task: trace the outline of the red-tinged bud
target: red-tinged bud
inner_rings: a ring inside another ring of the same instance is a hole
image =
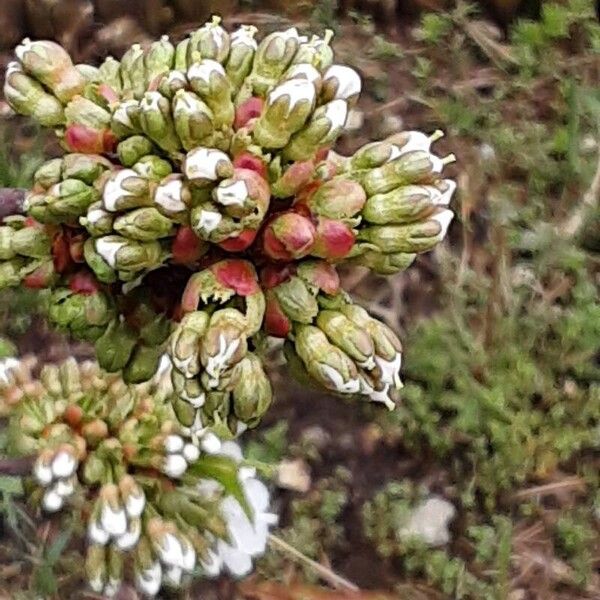
[[[212,266],[211,269],[219,283],[224,286],[233,289],[235,293],[241,296],[247,296],[259,292],[259,287],[256,276],[256,272],[250,263],[243,260],[231,259],[221,261]]]
[[[315,162],[325,161],[327,157],[331,148],[330,146],[324,146],[319,149],[315,154]]]
[[[49,287],[53,280],[56,274],[56,272],[52,261],[48,260],[26,276],[24,277],[22,282],[24,287],[31,289],[43,289]]]
[[[25,227],[34,227],[39,229],[43,228],[43,225],[33,218],[33,217],[27,216],[24,222]]]
[[[118,140],[110,130],[106,129],[94,129],[81,124],[73,124],[66,127],[64,139],[68,149],[73,152],[78,152],[86,154],[101,154],[115,151]]]
[[[72,427],[75,428],[79,426],[83,417],[83,411],[81,407],[77,405],[70,405],[64,410],[63,417],[64,421]]]
[[[101,83],[97,88],[97,92],[99,96],[103,98],[108,104],[110,106],[114,105],[120,101],[120,98],[117,92],[109,85],[105,83]]]
[[[82,263],[85,261],[84,256],[84,244],[85,240],[84,236],[80,234],[72,236],[69,241],[69,253],[72,260],[76,263]]]
[[[350,253],[355,241],[355,234],[350,227],[341,221],[324,218],[320,218],[316,230],[316,241],[312,253],[315,256],[329,260],[339,260],[345,257]]]
[[[264,289],[270,289],[290,279],[290,278],[295,272],[295,266],[292,265],[269,264],[263,268],[260,275],[261,284]]]
[[[60,233],[55,236],[52,242],[52,253],[54,268],[57,273],[64,273],[73,262],[70,253],[69,243],[65,233],[61,231]]]
[[[266,180],[268,175],[267,172],[267,166],[264,161],[257,156],[250,153],[242,153],[233,160],[233,164],[235,168],[240,168],[253,171]]]
[[[334,295],[338,293],[340,289],[340,281],[339,276],[334,266],[323,260],[310,260],[300,264],[297,269],[297,275],[307,283],[310,287],[314,287],[327,294]]]
[[[262,98],[256,97],[251,97],[238,106],[235,113],[234,128],[237,130],[247,125],[249,121],[258,117],[259,117],[262,111],[264,102]]]
[[[75,293],[83,295],[91,295],[99,291],[100,285],[94,276],[90,273],[81,271],[72,276],[69,282],[69,288]]]
[[[241,232],[238,236],[230,238],[218,244],[223,249],[230,252],[240,252],[246,250],[254,241],[258,232],[255,230],[248,229]]]
[[[290,319],[285,315],[274,293],[270,291],[267,291],[266,296],[266,306],[264,322],[264,328],[267,334],[277,337],[286,338],[290,332],[292,327]]]
[[[309,219],[295,212],[283,212],[274,217],[264,230],[263,243],[263,250],[268,257],[275,260],[292,260],[302,258],[310,253],[315,243],[316,234],[314,225]]]
[[[298,161],[290,165],[279,179],[272,185],[272,191],[274,196],[280,198],[285,198],[296,195],[301,189],[308,185],[311,180],[314,176],[315,168],[315,163],[311,160],[305,161]]]
[[[172,252],[172,262],[179,264],[191,264],[197,261],[206,252],[206,245],[195,233],[192,228],[185,226],[181,226],[178,230],[173,242],[171,250]]]

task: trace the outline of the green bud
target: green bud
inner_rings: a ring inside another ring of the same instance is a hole
[[[26,211],[27,215],[33,218],[40,223],[55,223],[57,220],[48,210],[47,194],[37,194],[30,192],[28,192],[25,197],[24,206],[24,210]]]
[[[187,78],[184,72],[177,70],[171,70],[169,73],[164,75],[160,81],[158,87],[158,91],[167,98],[172,99],[178,91],[187,89],[189,85]]]
[[[3,289],[7,287],[13,287],[19,285],[21,281],[21,270],[27,262],[22,258],[17,257],[12,259],[0,262],[0,289]]]
[[[94,240],[94,247],[96,251],[110,267],[119,271],[137,272],[155,267],[161,263],[162,257],[161,245],[155,241],[143,242],[131,240],[121,236],[115,235],[108,235]]]
[[[92,101],[82,96],[75,96],[65,107],[64,112],[67,125],[74,124],[79,124],[94,129],[103,129],[110,127],[111,116],[109,112],[102,108]]]
[[[215,129],[232,126],[234,121],[234,109],[231,84],[221,64],[211,59],[204,59],[191,65],[187,72],[187,76],[192,90],[196,92],[212,111],[212,118]]]
[[[165,217],[153,207],[144,207],[129,212],[116,218],[114,222],[114,230],[121,235],[134,240],[145,241],[153,241],[170,235],[173,230],[173,222],[169,219]]]
[[[169,40],[169,36],[163,35],[159,41],[155,41],[150,47],[145,57],[146,77],[146,85],[153,83],[157,78],[172,69],[175,57],[175,49]]]
[[[137,337],[131,327],[118,319],[114,319],[110,324],[102,336],[98,338],[95,344],[95,350],[98,362],[101,368],[109,372],[115,372],[124,368],[128,363],[135,347],[137,342]]]
[[[175,50],[174,65],[175,70],[183,72],[187,71],[188,65],[187,55],[190,44],[190,38],[186,37],[185,39],[178,43]]]
[[[314,112],[306,126],[294,135],[284,149],[283,155],[287,160],[294,161],[307,160],[312,157],[319,148],[333,144],[342,132],[347,119],[348,109],[346,101],[341,99],[336,99],[317,108]]]
[[[147,137],[140,135],[135,135],[120,142],[117,147],[117,152],[120,162],[126,167],[131,167],[146,156],[152,154],[154,147],[152,143]]]
[[[120,139],[126,138],[141,133],[141,129],[140,116],[141,112],[140,103],[136,100],[126,100],[118,104],[112,113],[110,125],[112,132]]]
[[[141,99],[146,89],[146,71],[144,61],[144,52],[140,44],[133,44],[125,53],[121,59],[120,68],[121,77],[123,84],[123,91],[131,90],[136,99]]]
[[[62,180],[63,158],[55,158],[46,162],[40,167],[36,171],[34,175],[34,185],[47,189]]]
[[[99,193],[92,187],[83,182],[78,179],[64,179],[63,181],[51,187],[48,191],[46,198],[49,212],[60,222],[69,222],[74,220],[78,220],[81,216],[85,215],[89,206],[99,199]]]
[[[90,238],[84,242],[84,257],[87,264],[93,271],[96,277],[100,282],[107,283],[114,283],[117,279],[117,275],[115,271],[95,249],[95,239]]]
[[[314,35],[310,41],[301,43],[292,61],[292,64],[310,64],[322,70],[324,70],[332,64],[333,60],[333,51],[329,43],[333,37],[333,30],[326,30],[324,38]]]
[[[174,366],[178,370],[187,378],[193,377],[200,372],[199,349],[202,339],[208,328],[210,318],[209,314],[203,311],[195,311],[185,315],[172,334],[170,340],[169,353]]]
[[[104,546],[96,545],[89,545],[86,553],[85,570],[89,585],[92,590],[97,593],[102,593],[107,580],[106,550]]]
[[[153,204],[162,214],[171,219],[180,222],[185,222],[188,217],[188,212],[191,201],[191,194],[182,175],[178,174],[173,174],[166,177],[156,186],[153,197]]]
[[[214,132],[213,115],[211,110],[195,93],[182,90],[176,92],[173,102],[173,115],[177,134],[185,150],[191,150],[198,146],[208,146]]]
[[[333,391],[346,394],[354,394],[359,392],[360,382],[356,365],[342,350],[329,343],[324,333],[316,327],[309,325],[300,325],[296,330],[295,349],[310,375],[323,386]]]
[[[391,142],[385,141],[370,142],[358,149],[350,159],[351,170],[355,171],[367,169],[373,169],[381,166],[393,159],[395,152],[394,146]]]
[[[91,186],[100,176],[105,171],[112,168],[112,164],[102,156],[76,153],[64,155],[62,163],[62,179],[77,179]]]
[[[57,98],[45,91],[43,87],[23,71],[17,62],[10,62],[6,71],[4,89],[4,96],[9,105],[18,113],[29,116],[43,126],[52,127],[64,124],[65,118],[62,104]]]
[[[12,241],[15,231],[12,227],[4,226],[0,226],[0,261],[10,260],[15,257],[17,253],[13,248]]]
[[[120,72],[120,63],[111,56],[108,56],[100,66],[99,68],[100,74],[100,80],[108,85],[118,94],[122,91],[122,82]]]
[[[314,296],[309,290],[303,280],[296,276],[292,276],[289,280],[278,285],[272,289],[284,313],[293,321],[300,323],[311,323],[318,313],[319,309],[318,304]]]
[[[110,212],[116,212],[128,209],[152,205],[151,190],[151,182],[147,179],[141,176],[135,171],[131,169],[123,169],[112,172],[105,182],[103,187],[102,196],[103,207]]]
[[[306,204],[313,215],[326,217],[331,219],[342,220],[350,220],[354,221],[353,217],[360,213],[364,206],[366,201],[366,195],[362,187],[358,182],[341,175],[333,178],[323,184],[306,200]]]
[[[269,93],[263,110],[254,127],[252,134],[256,143],[266,148],[282,148],[288,144],[292,135],[301,129],[313,111],[315,104],[316,90],[312,83],[303,79],[291,79],[280,84]],[[317,148],[314,148],[311,155],[315,152]]]
[[[359,231],[358,239],[367,242],[380,252],[387,253],[395,253],[399,252],[410,253],[418,253],[430,250],[436,245],[443,240],[453,216],[452,210],[441,209],[422,222],[400,225],[372,226]]]
[[[373,343],[369,334],[353,323],[350,319],[340,312],[331,310],[322,310],[317,317],[316,324],[326,335],[330,341],[344,352],[361,366],[367,368],[372,368],[374,365],[373,359],[374,349]]]
[[[414,261],[417,254],[411,253],[406,253],[402,252],[390,254],[383,254],[377,251],[371,250],[367,250],[355,258],[351,259],[352,263],[358,265],[363,266],[381,275],[390,275],[406,270]]]
[[[254,353],[249,353],[238,363],[234,369],[233,379],[237,382],[232,390],[233,412],[239,420],[251,426],[257,425],[272,403],[272,388],[261,361]]]
[[[147,179],[158,182],[162,180],[166,177],[171,174],[173,170],[171,164],[167,161],[155,155],[145,155],[131,168],[141,176]]]
[[[175,130],[174,124],[171,113],[170,101],[157,91],[151,91],[144,94],[140,104],[140,122],[142,129],[147,136],[156,143],[159,147],[168,152],[178,152],[181,146]]]
[[[111,233],[113,229],[114,214],[104,210],[101,200],[93,203],[88,207],[86,215],[81,217],[79,220],[81,225],[94,237],[105,235]]]
[[[25,227],[19,230],[15,231],[12,237],[12,249],[18,254],[22,256],[34,258],[44,258],[50,256],[51,252],[51,240],[47,233],[42,228],[35,227]]]
[[[190,44],[187,50],[187,55],[188,65],[197,62],[198,58],[205,59],[210,59],[222,63],[225,61],[229,54],[230,42],[229,35],[225,29],[220,25],[221,18],[217,16],[213,16],[211,21],[206,23],[199,29],[190,35]]]
[[[102,83],[102,76],[100,72],[99,68],[83,63],[75,65],[76,70],[82,75],[85,80],[87,84]]]
[[[225,67],[226,74],[232,85],[234,93],[238,91],[251,70],[255,53],[257,48],[257,43],[254,39],[257,29],[253,26],[243,25],[238,29],[232,33],[230,43],[230,50]]]
[[[157,371],[162,354],[163,355],[164,349],[160,346],[149,346],[137,344],[134,350],[131,358],[123,370],[123,378],[125,382],[134,384],[146,382],[152,378]]]
[[[176,396],[183,401],[186,405],[195,409],[200,407],[205,403],[206,397],[206,391],[198,378],[186,378],[183,373],[174,369],[171,374],[171,379]],[[190,417],[190,412],[186,409],[186,422]],[[195,417],[195,410],[192,416],[192,422]],[[191,424],[186,423],[189,427]]]

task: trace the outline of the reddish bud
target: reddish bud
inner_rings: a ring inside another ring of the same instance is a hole
[[[269,264],[262,269],[260,278],[263,289],[270,289],[288,280],[295,272],[295,267],[291,265]]]
[[[315,260],[302,263],[298,269],[298,275],[309,284],[318,288],[327,294],[331,295],[338,294],[340,287],[340,281],[339,276],[334,266],[323,260]]]
[[[239,129],[247,125],[249,121],[258,117],[259,117],[262,111],[264,100],[258,97],[251,97],[238,106],[235,113],[234,129]]]
[[[271,292],[267,291],[266,298],[266,305],[264,323],[264,328],[267,334],[277,337],[286,338],[290,332],[292,326],[290,320],[284,313],[275,295]]]
[[[308,185],[311,180],[314,177],[315,167],[313,160],[299,161],[292,164],[287,168],[283,174],[273,185],[273,192],[277,197],[282,198],[292,196],[298,193],[300,189]]]
[[[247,229],[241,232],[238,236],[229,238],[218,244],[223,249],[230,252],[239,252],[247,249],[254,241],[257,234],[256,230]]]
[[[54,268],[57,273],[64,273],[72,263],[72,260],[70,251],[69,242],[65,233],[61,231],[53,238],[51,251],[52,253]]]
[[[65,410],[63,414],[64,421],[73,428],[77,428],[80,424],[83,417],[83,411],[81,407],[77,405],[69,405]]]
[[[233,164],[235,168],[247,169],[256,173],[266,180],[267,178],[267,166],[263,160],[257,156],[250,153],[242,153],[233,160]]]
[[[94,276],[90,272],[81,271],[72,276],[69,282],[69,287],[73,292],[84,295],[91,295],[95,293],[100,289],[100,285]]]
[[[22,282],[24,287],[31,289],[43,289],[49,287],[56,272],[53,264],[51,261],[47,261],[25,277],[24,277]]]
[[[324,218],[320,218],[318,222],[316,233],[316,241],[314,246],[313,255],[329,260],[338,260],[343,258],[349,254],[355,242],[355,235],[351,228],[341,221]]]
[[[99,130],[91,128],[81,124],[73,124],[66,127],[64,139],[67,146],[70,151],[88,154],[99,154],[111,152],[115,150],[118,140],[110,130],[106,129]]]
[[[315,227],[309,219],[295,212],[288,211],[275,216],[265,228],[263,238],[263,249],[266,255],[275,260],[292,260],[302,258],[310,253],[315,242]]]
[[[186,226],[182,226],[178,230],[171,247],[172,255],[172,262],[179,264],[191,264],[199,260],[205,251],[205,245],[190,227]]]
[[[97,92],[99,96],[106,100],[109,105],[114,105],[120,101],[119,95],[117,93],[112,87],[105,83],[101,83],[97,88]]]
[[[211,268],[218,282],[224,286],[233,289],[239,296],[247,296],[258,292],[259,288],[255,270],[249,262],[243,260],[231,259],[221,261],[212,266]]]
[[[316,162],[320,162],[326,160],[327,157],[331,148],[328,146],[324,146],[326,147],[322,147],[318,150],[317,151],[315,155],[315,160]]]
[[[84,263],[84,254],[83,250],[85,239],[83,235],[80,234],[71,236],[69,243],[69,251],[71,259],[76,263]]]

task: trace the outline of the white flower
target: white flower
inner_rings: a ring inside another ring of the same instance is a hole
[[[337,83],[334,99],[340,99],[347,100],[359,94],[361,90],[361,81],[360,77],[356,71],[348,66],[340,65],[331,65],[326,71],[323,77],[324,84],[327,84],[330,80],[335,79]]]
[[[123,551],[127,551],[133,549],[137,544],[140,538],[141,532],[141,519],[130,519],[128,525],[128,531],[116,539],[116,544],[119,549]]]
[[[160,539],[155,541],[155,548],[159,558],[163,564],[180,568],[183,568],[184,564],[183,551],[182,545],[177,536],[169,532],[164,532]]]
[[[102,507],[100,515],[100,523],[103,529],[112,536],[122,536],[127,530],[127,519],[125,511],[121,506],[115,509],[109,504],[105,502]]]
[[[191,443],[186,443],[183,449],[183,455],[188,464],[194,463],[199,459],[200,455],[200,450],[196,445]]]
[[[184,447],[184,442],[180,435],[171,434],[166,437],[164,443],[165,450],[169,453],[178,453],[182,451]]]
[[[34,476],[40,485],[45,486],[49,485],[53,479],[52,469],[50,464],[42,457],[38,457],[35,463],[33,468],[33,472]]]
[[[88,524],[88,537],[91,543],[103,546],[107,544],[110,538],[110,534],[106,531],[96,519],[91,518]]]
[[[53,476],[57,478],[67,478],[74,474],[77,467],[77,461],[71,451],[63,449],[57,452],[51,464]]]
[[[185,459],[182,455],[176,454],[170,454],[165,457],[163,468],[163,472],[168,476],[172,478],[178,478],[182,476],[187,469],[187,463]]]
[[[218,436],[211,432],[208,432],[202,436],[200,443],[201,446],[204,451],[209,454],[214,454],[220,451],[222,447],[221,441]]]
[[[53,488],[46,491],[43,497],[42,502],[43,509],[48,512],[55,512],[61,509],[63,505],[64,501],[63,497],[59,495]]]
[[[75,485],[75,478],[71,477],[67,479],[59,479],[56,483],[53,488],[58,494],[64,498],[69,496],[74,493]]]
[[[381,372],[380,380],[385,384],[391,385],[398,389],[398,388],[402,387],[401,379],[399,374],[401,369],[402,355],[399,351],[390,361],[386,360],[379,356],[375,356],[375,361]]]
[[[144,493],[140,490],[141,494],[130,493],[125,499],[125,509],[129,517],[134,518],[139,517],[143,512],[145,507],[146,501]]]
[[[268,94],[267,103],[270,107],[278,98],[287,96],[289,98],[286,115],[289,116],[299,102],[306,101],[313,105],[316,94],[316,90],[313,83],[305,79],[290,79],[280,84]]]
[[[15,358],[9,358],[11,357],[0,360],[0,383],[10,383],[10,377],[11,371],[20,365],[20,360]]]
[[[163,574],[163,579],[166,584],[174,587],[178,587],[181,583],[183,572],[181,568],[176,566],[173,566],[166,568]]]

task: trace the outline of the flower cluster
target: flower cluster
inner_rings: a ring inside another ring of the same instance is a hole
[[[162,586],[178,588],[197,570],[212,578],[223,569],[240,576],[251,571],[252,558],[264,552],[270,527],[277,519],[268,511],[269,494],[252,467],[245,465],[239,446],[234,442],[224,442],[208,430],[187,434],[177,422],[169,401],[172,391],[167,375],[141,385],[126,385],[119,376],[104,373],[93,363],[78,364],[71,359],[58,366],[46,365],[36,380],[25,362],[9,364],[0,383],[0,414],[10,415],[8,431],[11,451],[16,454],[36,456],[32,472],[32,500],[46,513],[55,513],[66,506],[85,523],[87,541],[86,572],[92,590],[110,597],[116,594],[129,568],[137,588],[147,595],[156,595]]]
[[[335,62],[330,33],[309,38],[293,28],[273,32],[258,40],[253,25],[226,32],[217,16],[175,45],[166,36],[146,47],[135,44],[118,61],[109,56],[100,66],[74,65],[65,50],[54,42],[24,40],[7,70],[4,92],[10,107],[54,130],[66,153],[40,166],[24,204],[25,215],[7,219],[0,227],[0,288],[19,285],[50,290],[47,312],[50,323],[74,337],[93,343],[99,366],[67,364],[43,369],[39,382],[14,380],[3,391],[18,451],[38,454],[35,469],[40,505],[49,512],[67,505],[87,515],[89,544],[87,564],[90,582],[98,593],[114,594],[131,554],[137,587],[154,595],[163,583],[177,587],[198,569],[211,576],[224,569],[238,576],[251,569],[251,557],[262,552],[273,516],[267,512],[268,493],[228,440],[257,425],[271,404],[274,394],[261,357],[265,336],[282,338],[290,370],[300,381],[349,397],[395,407],[403,349],[394,332],[359,306],[341,289],[337,265],[354,263],[385,275],[398,273],[445,238],[453,213],[448,207],[456,185],[441,173],[454,156],[438,157],[430,147],[443,134],[408,131],[365,145],[348,158],[331,152],[361,91],[359,73]],[[169,392],[157,388],[155,377],[163,356],[169,361]]]

